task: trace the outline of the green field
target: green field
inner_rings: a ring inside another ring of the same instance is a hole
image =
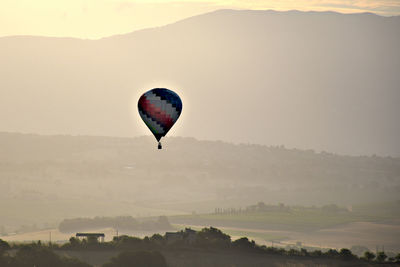
[[[256,229],[280,230],[301,231],[310,231],[327,228],[347,223],[356,222],[375,222],[398,223],[400,219],[400,202],[389,202],[391,203],[368,204],[352,207],[349,211],[343,208],[338,211],[327,211],[320,208],[291,207],[286,210],[259,211],[236,213],[212,214],[186,215],[174,216],[170,217],[170,221],[177,224],[198,225],[207,225]]]

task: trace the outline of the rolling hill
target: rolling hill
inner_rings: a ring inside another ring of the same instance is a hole
[[[36,224],[41,227],[48,223],[57,223],[66,218],[128,215],[136,217],[214,212],[214,208],[244,208],[260,201],[271,204],[308,205],[320,206],[333,203],[350,208],[355,204],[399,200],[400,184],[400,158],[365,156],[360,157],[342,156],[330,153],[319,153],[309,150],[288,149],[283,147],[242,144],[238,145],[215,141],[200,141],[193,138],[174,137],[165,139],[163,150],[157,150],[153,137],[122,138],[79,136],[51,136],[8,133],[0,133],[0,224],[10,229],[24,225]],[[393,214],[379,213],[382,208],[373,208],[376,217],[391,218]]]

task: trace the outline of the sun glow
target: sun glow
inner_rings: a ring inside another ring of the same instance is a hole
[[[334,0],[301,0],[297,1],[287,0],[257,0],[253,1],[241,0],[178,1],[164,0],[154,0],[150,1],[138,0],[51,0],[1,0],[0,5],[0,36],[17,35],[31,35],[71,37],[95,39],[113,35],[126,33],[145,28],[165,25],[185,18],[223,8],[244,9],[305,10],[324,11],[328,10],[346,13],[365,12],[371,12],[388,16],[400,14],[400,2],[393,0],[360,0],[356,1]]]

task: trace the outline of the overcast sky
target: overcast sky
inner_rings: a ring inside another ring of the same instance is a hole
[[[222,0],[196,1],[190,0],[182,1],[160,0],[0,0],[0,36],[19,35],[59,36],[95,39],[103,37],[131,32],[135,30],[151,27],[160,26],[180,20],[187,17],[223,8],[241,9],[308,10],[324,11],[328,10],[346,13],[371,12],[386,16],[400,15],[400,0],[272,0]]]

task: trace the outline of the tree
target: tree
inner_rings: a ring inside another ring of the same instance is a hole
[[[301,248],[300,251],[300,255],[305,256],[309,256],[309,254],[307,250],[305,248]]]
[[[230,245],[231,241],[231,240],[230,236],[224,233],[220,230],[216,228],[212,227],[208,228],[204,228],[199,232],[197,234],[197,243],[202,246],[228,247]]]
[[[377,261],[380,262],[384,262],[386,260],[387,256],[385,253],[386,252],[380,251],[382,252],[378,252],[376,258]]]
[[[135,237],[127,236],[128,235],[124,235],[116,237],[113,238],[113,242],[115,243],[117,248],[134,248],[139,246],[142,244],[143,240],[139,238]]]
[[[342,248],[339,253],[340,258],[344,259],[345,260],[350,260],[356,258],[356,257],[350,250],[346,248]]]
[[[71,248],[72,247],[79,247],[81,243],[81,241],[79,239],[75,237],[71,237],[69,240]]]
[[[312,256],[317,257],[321,257],[323,254],[321,250],[317,250],[313,251],[309,254]]]
[[[113,257],[110,262],[103,265],[103,267],[167,267],[166,261],[164,257],[160,252],[156,251],[127,251],[120,253],[117,257]]]
[[[299,251],[293,248],[292,248],[287,251],[287,255],[292,256],[297,256],[301,253]]]
[[[231,241],[230,236],[224,233],[220,230],[216,228],[212,227],[208,228],[204,228],[198,233],[199,237],[210,240],[214,240]]]
[[[6,250],[10,249],[10,248],[9,244],[1,239],[0,240],[0,266],[5,267],[7,267],[11,265],[10,263],[11,259],[5,252]]]
[[[18,250],[15,257],[17,262],[22,266],[28,266],[29,263],[31,267],[32,266],[44,266],[42,267],[51,266],[55,266],[59,265],[60,260],[58,256],[48,249],[34,247],[32,246],[24,246]]]
[[[396,255],[395,258],[396,262],[400,262],[400,253]]]
[[[247,237],[243,237],[241,238],[236,240],[232,242],[232,245],[240,249],[253,249],[255,247],[255,243],[252,239],[252,241],[249,241]]]
[[[333,249],[329,249],[325,254],[330,257],[337,257],[339,256],[339,252],[337,250]]]
[[[164,243],[164,239],[163,236],[157,233],[156,234],[152,234],[154,235],[150,237],[150,240],[152,243],[160,245]]]
[[[4,242],[1,238],[0,241],[0,257],[6,250],[10,249],[10,248],[9,244],[5,241]]]
[[[152,234],[154,235],[150,237],[150,240],[154,241],[158,240],[156,241],[161,241],[163,240],[163,236],[157,233],[154,233],[156,234]]]
[[[376,256],[375,254],[369,251],[366,251],[364,254],[364,258],[369,261],[372,261]]]
[[[90,267],[90,265],[86,263],[80,261],[76,259],[70,259],[61,257],[53,252],[53,251],[45,247],[40,247],[30,245],[32,246],[24,246],[20,248],[13,259],[14,263],[10,266],[27,267],[35,266],[46,267],[55,267],[53,266],[62,267]]]

